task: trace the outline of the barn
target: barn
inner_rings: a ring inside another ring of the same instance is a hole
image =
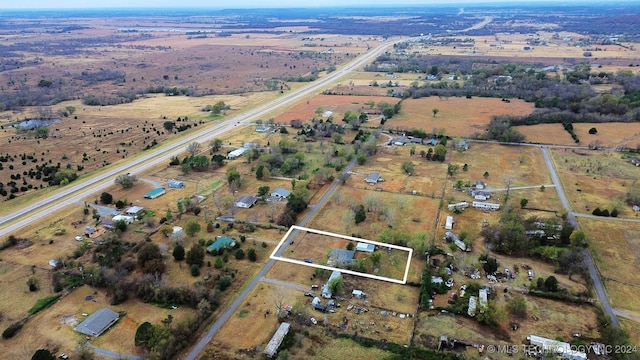
[[[154,199],[159,197],[165,194],[166,192],[166,190],[164,188],[160,187],[161,188],[156,188],[144,194],[143,197],[147,199]]]

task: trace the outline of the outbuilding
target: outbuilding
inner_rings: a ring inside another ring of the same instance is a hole
[[[185,186],[184,182],[183,181],[175,180],[169,180],[167,183],[169,188],[184,188]]]
[[[276,353],[284,338],[288,333],[290,328],[290,324],[285,322],[280,324],[278,329],[269,342],[265,348],[264,353],[268,358],[272,358]]]
[[[447,230],[451,230],[453,226],[454,220],[452,216],[448,216],[446,217],[445,228]]]
[[[361,242],[358,242],[356,246],[356,251],[369,252],[374,252],[375,250],[375,245],[373,244]]]
[[[232,151],[227,154],[227,159],[235,159],[243,155],[248,149],[243,147]]]
[[[166,190],[164,188],[160,187],[161,188],[156,188],[144,194],[143,197],[147,199],[154,199],[159,197],[165,194],[166,192]]]

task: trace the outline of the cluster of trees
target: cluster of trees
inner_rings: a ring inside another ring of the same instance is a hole
[[[565,221],[561,224],[557,224],[552,220],[545,220],[535,217],[525,218],[511,209],[507,209],[501,216],[500,220],[498,225],[490,225],[484,228],[481,233],[485,240],[491,247],[493,251],[509,255],[522,256],[529,256],[534,249],[544,246],[559,247],[566,247],[571,245],[570,237],[574,229],[569,223]]]
[[[612,209],[610,213],[608,209],[600,209],[598,206],[597,208],[593,210],[592,214],[596,216],[609,217],[617,217],[618,215],[618,210],[615,208]]]
[[[218,102],[212,105],[208,105],[203,108],[202,111],[209,112],[213,115],[220,115],[222,112],[231,108],[231,106],[227,104],[223,101],[218,101]]]
[[[482,230],[481,234],[493,251],[510,255],[521,256],[538,256],[548,261],[553,262],[558,273],[571,275],[578,274],[588,276],[586,267],[583,261],[582,249],[588,245],[583,231],[577,231],[565,220],[561,225],[552,220],[544,221],[536,217],[524,218],[512,211],[507,211],[502,215],[498,225],[490,225]],[[484,261],[485,271],[498,267],[488,256]],[[486,268],[491,265],[490,269]]]

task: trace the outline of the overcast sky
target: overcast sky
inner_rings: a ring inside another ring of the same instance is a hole
[[[505,2],[514,3],[541,2],[532,0],[519,1],[507,0],[398,0],[307,0],[303,1],[297,0],[241,0],[236,2],[225,0],[111,0],[104,1],[93,0],[0,0],[0,9],[46,9],[79,8],[122,8],[126,7],[141,8],[174,8],[178,7],[231,8],[300,7],[356,6],[387,5],[414,5],[447,4],[456,5],[473,3],[480,4],[491,2]],[[584,0],[564,0],[562,1],[553,1],[554,4],[585,2]]]

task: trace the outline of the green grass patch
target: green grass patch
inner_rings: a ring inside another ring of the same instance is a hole
[[[223,184],[223,180],[216,180],[208,185],[207,187],[199,191],[200,196],[201,195],[208,194],[212,191],[216,189]]]
[[[243,318],[247,316],[248,315],[250,311],[247,309],[243,309],[239,312],[238,316],[239,318]]]
[[[54,303],[60,298],[60,295],[51,295],[37,300],[36,304],[30,309],[29,308],[28,313],[32,315],[51,306]]]

